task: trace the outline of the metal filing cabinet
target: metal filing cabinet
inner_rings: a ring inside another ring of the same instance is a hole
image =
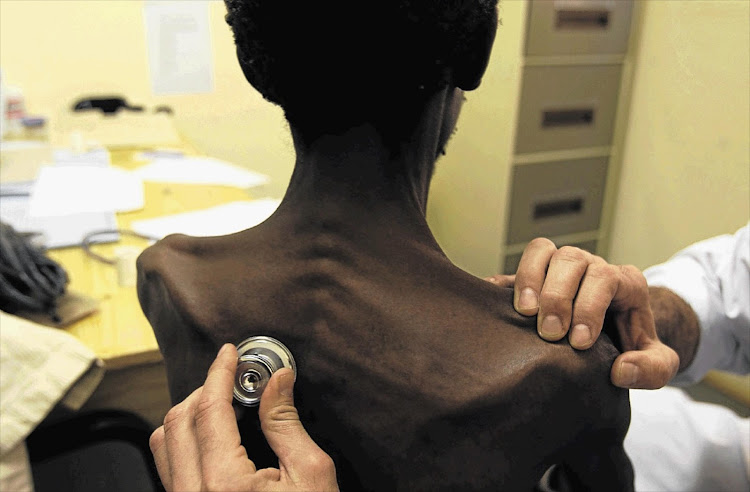
[[[551,55],[614,54],[625,53],[629,35],[632,12],[632,2],[625,0],[545,0],[531,2],[529,10],[526,56]]]
[[[609,234],[601,213],[614,187],[613,156],[617,155],[615,133],[618,114],[624,104],[621,89],[634,2],[630,0],[529,0],[521,89],[510,178],[511,186],[506,209],[506,230],[500,269],[506,273],[514,273],[526,243],[535,237],[542,236],[552,239],[558,246],[574,245],[604,256]]]
[[[525,243],[538,236],[552,236],[596,230],[599,226],[599,222],[607,167],[607,157],[601,157],[569,161],[555,161],[516,166],[513,171],[508,239],[510,243]]]
[[[524,68],[517,128],[515,153],[520,154],[532,152],[605,146],[611,145],[621,72],[621,65],[528,66]]]

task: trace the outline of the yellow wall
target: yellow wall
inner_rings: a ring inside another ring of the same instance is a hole
[[[181,133],[201,151],[271,175],[274,183],[272,194],[282,194],[293,166],[293,147],[282,112],[262,99],[243,77],[237,63],[231,33],[224,21],[225,8],[222,1],[210,1],[210,21],[215,85],[213,93],[156,97],[151,94],[143,16],[144,0],[0,0],[0,65],[7,83],[23,87],[29,111],[42,113],[58,120],[65,118],[74,99],[87,94],[124,94],[132,103],[145,105],[170,104],[175,110],[175,123]],[[506,186],[518,88],[524,2],[505,0],[499,9],[505,25],[499,30],[491,64],[482,87],[477,91],[470,93],[447,156],[440,161],[430,198],[428,214],[437,238],[451,258],[461,266],[479,275],[495,273],[498,264]]]
[[[91,94],[125,94],[130,102],[151,107],[157,104],[169,104],[175,109],[175,124],[181,133],[201,151],[271,175],[275,184],[275,194],[282,193],[294,164],[292,144],[281,110],[265,101],[245,80],[237,64],[231,32],[224,21],[225,9],[222,1],[209,1],[211,37],[214,68],[214,91],[207,94],[152,96],[150,84],[142,0],[0,0],[0,65],[6,83],[23,87],[28,111],[58,119],[64,118],[75,98]]]
[[[489,65],[480,87],[475,91],[469,92],[457,125],[457,131],[447,149],[447,154],[438,161],[429,197],[427,217],[438,242],[452,261],[465,270],[477,276],[488,276],[498,272],[501,252],[504,243],[505,213],[508,192],[521,71],[526,12],[526,2],[501,0],[498,14],[502,24],[498,29]]]
[[[707,1],[655,1],[643,2],[629,119],[624,149],[620,189],[615,208],[609,261],[620,263],[631,263],[642,268],[664,260],[677,250],[695,241],[718,234],[733,232],[748,221],[750,213],[750,4],[747,0]]]
[[[611,261],[645,266],[662,260],[684,245],[707,236],[735,230],[749,219],[749,206],[750,66],[749,1],[648,1],[641,6],[631,108],[623,154],[621,185],[612,222]],[[291,141],[281,110],[262,99],[244,79],[237,64],[231,34],[223,19],[225,11],[222,1],[209,2],[215,88],[213,93],[156,97],[151,94],[141,0],[0,0],[0,64],[6,82],[23,87],[30,111],[63,119],[75,97],[92,93],[124,93],[134,104],[169,104],[176,110],[175,121],[179,130],[202,151],[271,175],[275,183],[272,194],[282,194],[294,163]],[[477,275],[496,273],[502,245],[512,142],[515,125],[526,2],[503,0],[499,6],[502,20],[488,71],[480,89],[467,95],[468,99],[447,155],[438,162],[427,215],[440,243],[456,264]]]

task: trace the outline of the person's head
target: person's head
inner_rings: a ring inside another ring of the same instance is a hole
[[[485,69],[497,25],[496,0],[224,0],[228,11],[226,20],[233,30],[239,62],[248,81],[268,100],[282,107],[291,126],[309,136],[342,129],[364,122],[392,124],[395,115],[403,126],[412,124],[427,99],[440,90],[455,87],[470,91],[478,86]]]

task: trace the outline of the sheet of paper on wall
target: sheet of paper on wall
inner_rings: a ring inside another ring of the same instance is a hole
[[[145,181],[166,182],[172,183],[213,185],[238,187],[244,189],[251,188],[268,184],[271,179],[267,176],[215,158],[197,157],[187,157],[183,158],[159,158],[133,171],[136,175]]]
[[[154,237],[162,238],[170,234],[179,233],[201,237],[226,235],[242,231],[260,224],[273,214],[280,204],[280,200],[274,199],[260,199],[262,200],[232,202],[207,209],[132,222],[131,229],[138,233]]]
[[[150,74],[153,93],[157,95],[171,94],[204,93],[213,91],[213,72],[209,23],[209,3],[204,0],[161,1],[149,0],[144,5],[144,18],[146,33]]]
[[[51,217],[94,212],[128,212],[142,209],[144,205],[143,182],[130,171],[115,167],[71,166],[48,166],[41,168],[36,182],[32,190],[29,214],[35,217]]]

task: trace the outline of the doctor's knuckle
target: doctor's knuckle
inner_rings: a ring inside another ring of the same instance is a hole
[[[210,466],[204,466],[201,470],[203,486],[201,490],[210,491],[219,491],[228,490],[226,482],[227,479],[222,471]]]
[[[269,409],[265,417],[261,422],[263,428],[265,429],[279,431],[284,430],[299,422],[299,416],[296,408],[292,405],[282,404]]]
[[[608,264],[594,263],[587,269],[586,275],[596,279],[615,282],[620,278],[620,270],[616,266]]]
[[[574,293],[566,293],[560,290],[548,288],[548,289],[542,291],[540,298],[540,304],[544,307],[545,311],[549,311],[551,309],[561,309],[569,306],[574,297]]]
[[[538,237],[532,240],[527,244],[527,249],[542,250],[540,251],[553,252],[557,250],[557,249],[554,243],[549,239],[542,237]]]
[[[195,412],[194,417],[196,424],[197,424],[209,418],[214,413],[218,412],[223,402],[217,399],[202,396],[198,401],[195,407]]]
[[[335,465],[331,457],[321,450],[311,453],[308,458],[307,466],[311,472],[321,475],[335,473]]]
[[[555,254],[555,260],[575,264],[588,262],[588,257],[590,254],[576,247],[570,246],[562,246]]]
[[[164,443],[164,427],[159,427],[152,433],[149,439],[149,446],[153,454],[157,452],[161,447]]]
[[[186,406],[182,403],[171,408],[164,417],[163,426],[166,433],[176,426],[180,424],[185,417],[187,412]]]

